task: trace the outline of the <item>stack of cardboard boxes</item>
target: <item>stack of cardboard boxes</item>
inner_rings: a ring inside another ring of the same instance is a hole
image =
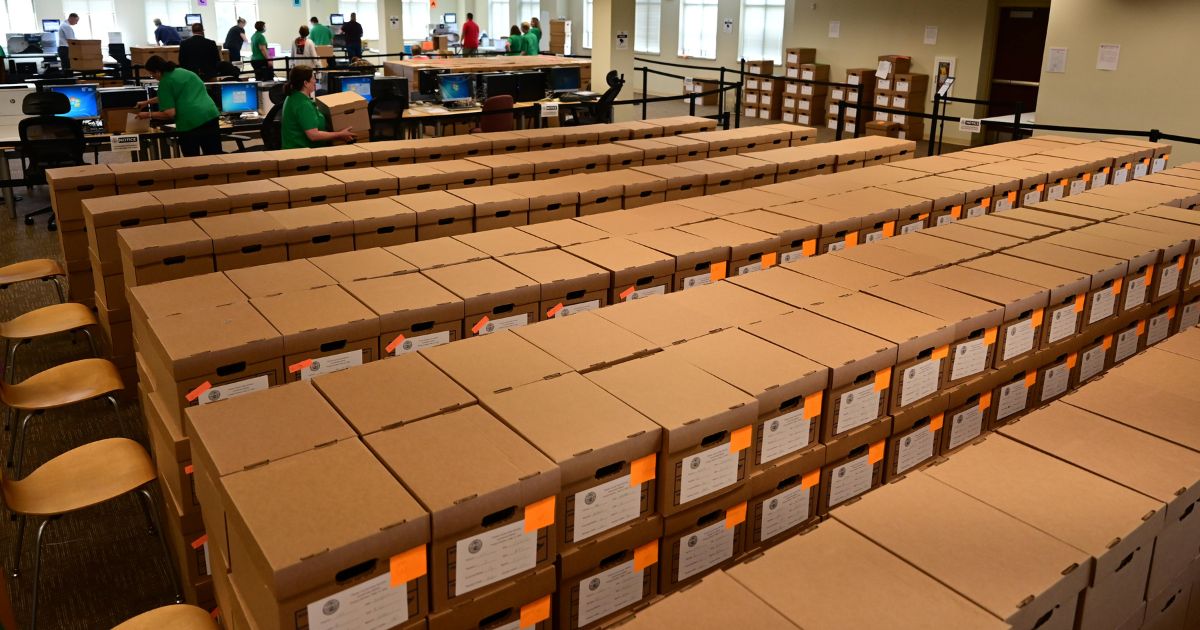
[[[908,57],[888,56],[880,58],[880,64],[876,74],[876,89],[874,102],[877,106],[909,112],[924,112],[926,102],[929,98],[929,76],[922,74],[914,74],[909,72],[910,61]],[[867,133],[905,139],[921,139],[924,133],[924,119],[903,113],[876,111],[873,116],[873,120],[866,125]]]
[[[827,111],[827,126],[831,129],[837,129],[838,124],[837,119],[841,101],[845,103],[845,130],[849,133],[854,133],[858,126],[860,120],[867,120],[867,114],[858,112],[857,103],[871,104],[874,100],[875,78],[876,68],[849,68],[846,73],[845,83],[854,86],[849,88],[836,87],[831,90]]]
[[[774,120],[782,120],[785,82],[780,79],[766,76],[746,76],[744,80],[745,86],[743,94],[743,114],[747,117]],[[775,68],[775,62],[771,60],[746,61],[746,71],[754,75],[771,75]]]
[[[179,46],[132,46],[130,49],[130,56],[132,64],[138,66],[144,66],[147,60],[153,56],[158,56],[167,61],[179,62]],[[142,67],[139,71],[140,76],[144,78],[148,78],[150,74]]]
[[[785,90],[785,105],[783,120],[787,122],[816,126],[824,122],[826,114],[827,100],[831,87],[817,82],[829,82],[829,64],[802,63],[798,68],[799,81],[788,81]]]
[[[559,55],[568,55],[572,54],[572,24],[571,20],[557,18],[550,21],[549,40],[549,51],[554,54]]]
[[[103,63],[102,40],[67,40],[67,44],[70,68],[75,71],[96,71],[103,70]]]

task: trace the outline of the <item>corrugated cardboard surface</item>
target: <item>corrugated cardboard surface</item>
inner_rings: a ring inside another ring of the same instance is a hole
[[[584,312],[564,318],[557,318],[543,322],[536,326],[516,328],[513,332],[578,371],[585,372],[650,353],[658,349],[655,344],[591,312]]]
[[[571,371],[571,367],[507,330],[427,349],[421,351],[427,358],[470,392],[478,396],[502,391],[562,374]]]
[[[337,281],[305,259],[301,259],[226,271],[227,276],[248,298],[257,298],[335,285]]]
[[[773,608],[725,573],[718,571],[636,613],[633,618],[620,627],[630,630],[725,630],[731,627],[766,628],[785,630],[798,630],[795,626]]]

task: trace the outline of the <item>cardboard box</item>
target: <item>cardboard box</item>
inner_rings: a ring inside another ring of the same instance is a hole
[[[1042,332],[1040,343],[1043,347],[1066,340],[1079,332],[1082,323],[1081,317],[1086,301],[1086,295],[1091,285],[1091,279],[1089,275],[1002,254],[997,254],[962,263],[967,267],[1036,285],[1050,290],[1049,301],[1045,315],[1047,321]],[[1041,324],[1035,319],[1032,324]],[[982,217],[973,221],[992,217]]]
[[[177,189],[200,186],[219,186],[229,183],[230,174],[240,173],[241,169],[239,165],[220,159],[215,159],[211,156],[195,156],[193,157],[169,158],[163,161],[170,170]]]
[[[695,161],[678,164],[678,168],[699,173],[704,176],[704,195],[711,195],[741,189],[749,175],[742,167],[727,165],[710,160]],[[712,149],[710,143],[710,154]]]
[[[377,315],[338,285],[251,299],[251,303],[283,336],[284,363],[287,367],[287,382],[307,379],[374,361],[379,358],[380,321]]]
[[[659,143],[676,149],[674,162],[686,162],[704,159],[708,157],[709,142],[686,136],[664,136],[653,140]],[[648,161],[644,151],[644,161]],[[647,166],[652,165],[647,162]]]
[[[1162,299],[1157,296],[1164,279],[1163,270],[1167,272],[1165,279],[1170,284],[1177,285],[1181,272],[1182,257],[1177,256],[1182,247],[1170,246],[1165,249],[1147,243],[1147,238],[1136,242],[1126,239],[1117,240],[1109,230],[1087,228],[1051,237],[1048,241],[1076,250],[1092,252],[1129,261],[1128,273],[1125,277],[1125,297],[1119,306],[1122,311],[1131,310],[1145,303]],[[1164,258],[1168,252],[1177,255]],[[1168,290],[1162,297],[1171,295]]]
[[[888,440],[886,450],[886,466],[884,478],[885,482],[890,483],[903,476],[926,465],[939,454],[944,437],[944,422],[950,399],[948,394],[942,394],[923,401],[895,414],[892,421],[892,433]]]
[[[696,580],[713,571],[731,565],[743,551],[749,528],[746,518],[750,487],[744,485],[727,494],[707,500],[686,511],[664,517],[664,530],[660,551],[660,592],[668,593]]]
[[[610,238],[566,247],[565,251],[608,271],[611,275],[609,303],[615,303],[641,299],[649,296],[665,294],[671,288],[675,263],[674,258],[628,240],[617,238]]]
[[[773,628],[792,630],[797,629],[773,608],[722,571],[717,571],[675,592],[647,607],[636,611],[633,617],[622,625],[628,630],[646,630],[668,627],[682,619],[692,619],[696,627],[702,627],[707,630],[746,624],[752,627]]]
[[[558,546],[554,529],[556,497],[560,490],[560,474],[557,466],[480,406],[470,406],[457,411],[372,434],[364,441],[431,514],[430,582],[432,586],[432,611],[448,610],[468,597],[477,597],[539,567],[551,566]],[[461,462],[460,470],[454,471],[454,484],[446,484],[447,462]]]
[[[343,287],[378,316],[381,333],[378,342],[382,355],[400,355],[462,339],[465,308],[463,300],[420,273],[411,273],[348,282]]]
[[[113,175],[116,188],[116,192],[111,194],[127,194],[137,192],[148,192],[171,189],[175,187],[173,173],[163,160],[148,160],[144,161],[113,163],[106,165]]]
[[[465,188],[484,187],[491,185],[491,169],[487,167],[465,160],[453,159],[428,164],[429,168],[440,174],[434,181],[444,181],[448,190]],[[400,184],[401,192],[405,192],[405,187],[402,180]]]
[[[667,202],[704,195],[705,178],[704,174],[684,168],[677,164],[662,164],[650,166],[637,167],[633,170],[667,180],[667,190],[665,196]]]
[[[195,225],[204,232],[211,241],[215,257],[216,269],[220,271],[237,269],[287,260],[287,229],[271,214],[260,212],[250,212],[212,217],[196,220]]]
[[[707,497],[724,494],[742,485],[752,467],[750,459],[753,429],[758,407],[756,400],[718,379],[673,357],[653,355],[592,372],[587,377],[663,427],[663,453],[658,462],[658,478],[664,480],[659,489],[659,511],[665,515],[673,515],[696,505]],[[647,387],[648,378],[658,383],[659,387]]]
[[[600,229],[610,235],[619,236],[627,236],[709,220],[712,216],[704,212],[685,206],[683,201],[657,204],[622,212],[611,212],[577,218],[577,222]]]
[[[120,230],[117,235],[118,246],[121,252],[122,273],[127,287],[137,286],[208,273],[214,271],[213,244],[211,237],[192,221],[168,224],[143,226],[136,229]]]
[[[564,550],[560,554],[561,577],[557,596],[558,618],[560,626],[566,628],[592,627],[652,599],[658,589],[658,563],[659,541],[663,531],[662,519],[655,516],[622,526],[610,533],[602,535],[593,543],[577,549]]]
[[[249,153],[236,153],[219,155],[218,159],[224,164],[229,165],[228,183],[236,183],[255,181],[259,181],[279,176],[279,168],[278,161],[272,157],[273,152],[251,152]]]
[[[783,541],[813,525],[818,521],[820,469],[825,460],[824,445],[815,444],[771,463],[754,472],[748,482],[751,498],[748,504],[748,517],[750,521],[750,529],[746,544],[747,555]]]
[[[328,286],[337,285],[336,280],[306,260],[294,260],[233,270],[226,273],[227,277],[249,298],[264,297]]]
[[[891,239],[884,243],[886,247],[900,250],[921,259],[931,259],[943,266],[960,263],[992,253],[991,250],[931,236],[919,232],[915,234],[904,235]]]
[[[221,187],[221,191],[229,201],[231,213],[239,213],[257,210],[265,211],[285,209],[291,206],[287,189],[272,180],[266,179],[255,179],[239,183],[230,183]]]
[[[559,181],[551,182],[527,182],[500,185],[507,191],[528,199],[529,207],[529,223],[533,224],[553,222],[572,218],[578,215],[579,197],[578,191],[572,186],[566,185]]]
[[[556,585],[554,566],[538,567],[529,575],[507,581],[495,590],[475,596],[466,596],[453,608],[433,613],[429,616],[428,625],[429,630],[452,630],[458,628],[482,628],[499,622],[501,627],[515,623],[534,630],[548,630],[552,627],[551,602]]]
[[[269,180],[288,190],[290,207],[334,203],[346,201],[346,184],[325,173],[310,173],[301,175],[282,176]]]
[[[622,209],[624,189],[623,180],[595,175],[570,175],[561,178],[553,183],[552,190],[574,190],[578,192],[579,205],[578,213],[580,217]]]
[[[643,165],[653,165],[675,163],[679,150],[679,146],[662,142],[661,138],[655,139],[642,139],[619,141],[618,145],[641,151],[643,155]],[[707,146],[705,142],[703,152],[707,157]]]
[[[454,238],[494,258],[519,254],[555,249],[553,244],[515,228],[508,227],[455,236]]]
[[[231,201],[215,186],[193,186],[193,187],[155,191],[150,193],[163,205],[165,218],[167,222],[177,221],[229,214],[231,207]]]
[[[355,247],[354,238],[354,225],[351,219],[329,205],[322,204],[269,213],[285,230],[287,257],[293,260],[353,251]]]
[[[697,235],[671,228],[667,228],[628,235],[629,240],[675,257],[675,273],[671,288],[674,292],[709,284],[714,281],[713,265],[726,265],[730,254],[730,248]]]
[[[891,434],[892,417],[885,417],[853,429],[837,437],[826,440],[826,460],[820,475],[819,513],[824,516],[833,508],[845,503],[854,501],[863,494],[881,486],[884,481],[886,441]]]
[[[528,324],[536,321],[540,288],[538,283],[494,260],[489,259],[426,270],[425,274],[463,299],[466,306],[466,323],[470,326],[471,336],[490,334],[494,332]]]
[[[372,165],[373,159],[371,151],[359,145],[342,145],[338,146],[327,146],[315,148],[315,151],[326,159],[325,171],[330,172],[339,170],[360,168],[367,169]]]
[[[732,284],[751,290],[789,305],[800,308],[849,294],[851,290],[795,273],[785,268],[773,268],[760,273],[730,279]]]
[[[781,238],[775,235],[722,219],[680,226],[678,230],[699,236],[719,245],[726,245],[730,247],[730,258],[726,273],[732,276],[755,272],[772,266],[777,262]],[[722,272],[718,267],[715,274],[719,280]]]
[[[445,266],[488,259],[488,255],[453,238],[446,237],[426,241],[422,241],[384,248],[390,253],[413,265],[420,270],[427,270]]]
[[[539,325],[514,329],[514,333],[548,353],[578,372],[583,373],[649,354],[658,349],[653,343],[591,312],[584,312],[568,318],[555,318]]]
[[[473,219],[475,215],[474,204],[460,196],[453,195],[443,190],[432,190],[428,192],[414,192],[391,198],[413,212],[416,224],[416,236],[418,241],[422,241],[474,232]]]
[[[394,197],[383,199],[370,199],[331,204],[337,211],[350,218],[353,223],[355,249],[364,249],[402,244],[416,241],[416,212],[401,203]]]
[[[329,122],[330,129],[337,130],[349,129],[353,131],[356,137],[362,139],[368,139],[371,126],[367,100],[355,92],[341,92],[321,96],[316,99],[319,106]]]
[[[181,313],[190,310],[246,301],[246,296],[222,273],[210,273],[157,284],[129,288],[128,294],[134,337],[144,341],[147,320]]]
[[[413,273],[417,271],[415,266],[401,259],[382,248],[370,248],[311,258],[307,260],[326,273],[338,283],[344,285],[361,280]]]
[[[610,287],[610,272],[562,250],[555,249],[503,256],[497,260],[540,284],[539,320],[562,317],[600,308],[606,305]]]
[[[162,205],[153,195],[146,193],[136,193],[129,195],[124,195],[87,199],[82,201],[83,213],[83,221],[86,226],[87,247],[96,254],[100,262],[115,262],[120,260],[120,253],[116,236],[117,230],[146,225],[163,223],[165,214]],[[69,259],[78,259],[78,252],[67,251],[64,243],[64,255]]]
[[[351,201],[392,196],[397,194],[399,184],[397,180],[381,170],[373,168],[354,168],[346,170],[330,170],[328,174],[345,185],[346,195],[346,201]]]

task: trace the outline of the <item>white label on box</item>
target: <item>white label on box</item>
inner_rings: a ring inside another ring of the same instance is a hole
[[[895,89],[901,92],[910,92],[910,83],[905,80],[898,80]]]
[[[829,244],[827,247],[827,253],[835,252],[844,250],[846,245],[845,241],[844,240]]]
[[[1098,291],[1093,294],[1090,314],[1088,321],[1089,325],[1112,315],[1115,310],[1115,301],[1116,297],[1112,287],[1108,287]]]
[[[321,375],[335,372],[362,365],[364,350],[360,349],[313,359],[307,367],[301,368],[301,378],[307,380]]]
[[[846,123],[845,128],[846,131],[850,133],[854,133],[855,131],[855,123]]]
[[[976,405],[952,417],[950,425],[949,448],[953,449],[977,437],[981,434],[984,415],[984,410]]]
[[[1169,264],[1165,264],[1161,272],[1159,289],[1156,296],[1160,298],[1178,288],[1180,276],[1180,270],[1177,264]]]
[[[210,550],[207,539],[202,545],[202,553],[204,560],[204,566],[200,574],[207,577],[212,575]]]
[[[480,330],[478,334],[483,335],[523,326],[529,324],[529,314],[526,313],[497,319],[490,319],[486,325]]]
[[[789,413],[767,420],[763,423],[761,449],[761,463],[764,464],[804,448],[809,444],[811,421],[805,418],[802,405],[801,408]]]
[[[679,563],[677,569],[678,577],[680,581],[703,572],[733,557],[736,528],[726,528],[725,521],[722,520],[699,531],[682,537],[679,541]]]
[[[958,380],[982,372],[985,367],[988,347],[983,338],[962,342],[955,348],[951,365],[951,380]]]
[[[746,89],[751,90],[755,90],[759,88],[759,83],[757,79],[748,79],[746,82]]]
[[[891,90],[891,80],[887,79],[877,79],[877,89],[882,90]]]
[[[758,94],[754,93],[749,93],[745,95],[745,100],[747,104],[757,104],[759,100]]]
[[[782,113],[782,117],[785,122],[793,123],[796,122],[796,115],[791,112],[785,111]]]
[[[522,520],[457,541],[456,546],[456,579],[454,596],[459,596],[536,567],[538,531],[525,532],[525,520]]]
[[[981,205],[977,205],[966,209],[965,214],[966,218],[973,218],[986,215],[986,208]]]
[[[885,95],[877,95],[875,101],[876,99],[876,105],[884,107],[887,107],[889,103],[889,98]]]
[[[994,201],[995,212],[1001,212],[1011,210],[1013,206],[1007,195],[1001,195]]]
[[[492,629],[493,630],[523,630],[521,624],[520,620],[517,620]]]
[[[1042,200],[1041,197],[1041,192],[1037,190],[1033,190],[1025,194],[1023,198],[1023,205],[1027,206],[1038,203]]]
[[[664,295],[666,292],[666,288],[663,284],[658,286],[650,287],[645,289],[635,290],[626,297],[624,301],[628,301],[635,300],[657,295]]]
[[[831,95],[831,100],[835,101],[844,100],[844,93],[843,89],[840,88],[832,90]]]
[[[1147,284],[1144,275],[1140,275],[1126,283],[1126,294],[1124,306],[1124,310],[1130,310],[1139,306],[1146,301]]]
[[[1135,327],[1120,333],[1117,337],[1116,348],[1114,354],[1114,361],[1119,362],[1131,356],[1136,352],[1138,343],[1138,333]]]
[[[770,95],[763,95],[761,99],[761,104],[764,105],[771,105],[772,100]]]
[[[700,286],[704,286],[712,283],[711,273],[703,273],[684,278],[683,289],[688,289]]]
[[[780,259],[782,263],[788,263],[800,260],[804,257],[802,250],[795,250],[793,251],[785,252],[780,255]]]
[[[876,390],[873,382],[859,388],[848,391],[841,395],[835,433],[839,434],[875,420],[879,414],[879,404],[880,392]]]
[[[814,80],[815,75],[812,70],[803,70],[801,75],[801,79],[806,81],[810,81]]]
[[[858,85],[859,83],[859,77],[856,75],[849,75],[848,78],[847,82],[851,85]]]
[[[247,379],[223,384],[218,386],[214,386],[202,393],[197,399],[198,404],[203,405],[262,390],[269,389],[269,378],[266,374]]]
[[[411,337],[407,337],[393,349],[393,354],[397,356],[417,351],[422,349],[434,347],[451,342],[451,335],[450,331],[443,331],[435,333]]]
[[[308,629],[313,630],[382,630],[394,627],[408,620],[408,590],[406,585],[391,587],[391,576],[388,571],[379,576],[307,605]]]
[[[873,474],[873,466],[870,462],[869,455],[865,455],[848,462],[831,470],[831,475],[829,504],[830,508],[860,495],[871,489]]]
[[[900,96],[893,96],[892,102],[893,106],[898,108],[902,108],[906,107],[907,100],[906,97]]]
[[[902,114],[892,114],[892,121],[896,123],[902,124],[906,124],[906,115]]]
[[[1196,256],[1192,261],[1192,266],[1189,274],[1189,278],[1188,282],[1189,286],[1200,282],[1200,256]]]
[[[796,100],[791,97],[785,97],[784,104],[784,108],[794,109],[796,106]]]
[[[683,460],[680,484],[680,505],[733,485],[738,481],[739,451],[731,451],[730,443],[722,443],[713,448],[688,456]]]
[[[936,222],[936,226],[941,226],[950,224],[954,222],[955,218],[950,214],[945,214],[937,217]]]
[[[579,582],[579,603],[578,626],[583,627],[608,615],[632,605],[643,597],[643,570],[634,570],[634,560],[630,560]]]
[[[883,230],[875,231],[866,234],[864,238],[864,243],[873,243],[881,241],[885,238]]]
[[[1001,360],[1008,360],[1033,349],[1035,338],[1035,330],[1032,319],[1027,319],[1015,323],[1006,330],[1005,341],[1005,349]]]
[[[935,433],[926,425],[899,439],[896,473],[903,473],[932,458],[934,454],[935,440]]]
[[[1134,165],[1134,179],[1139,179],[1144,177],[1148,175],[1148,166],[1144,162],[1140,161]]]
[[[881,111],[876,111],[875,114],[875,120],[878,121],[887,122],[889,115],[888,113]]]
[[[838,110],[837,104],[830,104],[829,107],[829,115],[836,115]],[[836,125],[835,121],[831,120],[830,123]]]
[[[809,517],[811,488],[804,488],[802,483],[797,485],[764,500],[762,512],[761,533],[761,540],[765,541],[802,523]]]
[[[1094,190],[1104,187],[1108,184],[1108,174],[1102,171],[1093,175],[1091,187]]]
[[[1084,382],[1099,374],[1104,370],[1107,351],[1103,344],[1081,353],[1080,379],[1080,383]]]
[[[1074,334],[1077,320],[1077,316],[1074,305],[1056,309],[1051,315],[1050,320],[1049,340],[1051,343],[1056,342]]]
[[[941,359],[930,359],[904,369],[902,383],[902,392],[900,406],[906,406],[923,398],[937,391],[940,381],[942,363]]]
[[[1129,169],[1121,167],[1123,168],[1117,168],[1114,173],[1114,179],[1112,183],[1115,185],[1125,184],[1128,181]]]
[[[924,227],[923,222],[914,222],[904,226],[900,229],[901,234],[908,234],[917,232],[921,231]]]
[[[799,85],[794,83],[788,83],[785,87],[785,93],[791,95],[795,95],[800,93],[801,89]]]
[[[1148,328],[1146,344],[1148,346],[1155,344],[1164,339],[1169,335],[1170,329],[1170,320],[1169,313],[1164,313],[1150,318]]]
[[[564,317],[584,312],[596,310],[600,308],[600,300],[593,300],[569,305],[565,305],[555,313],[554,318]]]
[[[1087,182],[1081,179],[1071,181],[1070,190],[1070,195],[1073,196],[1078,195],[1086,191],[1087,186]]]
[[[741,275],[763,270],[763,265],[761,261],[757,262],[737,268],[735,275]]]
[[[1152,162],[1152,173],[1158,173],[1164,170],[1166,166],[1167,158],[1165,157],[1155,158]]]
[[[1046,402],[1060,395],[1066,391],[1069,383],[1070,368],[1064,363],[1047,369],[1044,374],[1041,396],[1041,402]]]
[[[1006,418],[1025,409],[1028,398],[1028,390],[1023,379],[1017,382],[1008,384],[1001,388],[998,405],[997,420]]]
[[[578,542],[635,519],[641,514],[641,485],[630,486],[630,474],[618,478],[574,494],[573,538],[571,542]]]
[[[1052,201],[1061,199],[1064,195],[1065,190],[1063,185],[1059,184],[1049,186],[1047,193],[1047,200]]]
[[[801,114],[797,116],[797,121],[801,124],[810,124],[810,119],[809,115],[805,114]]]
[[[1193,302],[1193,303],[1186,305],[1182,308],[1180,320],[1180,330],[1185,330],[1200,324],[1200,303]]]
[[[799,78],[799,69],[795,68],[786,68],[786,76],[789,78]]]

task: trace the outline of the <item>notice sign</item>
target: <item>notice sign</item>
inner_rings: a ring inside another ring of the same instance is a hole
[[[624,31],[618,31],[616,35],[616,49],[627,49],[628,47],[629,36],[628,32]]]
[[[982,123],[981,119],[969,118],[962,118],[959,123],[959,127],[960,131],[971,133],[979,133],[982,128]]]
[[[541,118],[556,118],[559,114],[559,103],[548,103],[541,103],[540,106]]]
[[[140,147],[139,135],[135,134],[127,134],[123,135],[111,135],[110,140],[111,152],[127,152],[129,153],[136,152]]]
[[[1114,44],[1101,44],[1099,47],[1096,69],[1104,71],[1115,71],[1118,69],[1120,54],[1120,45]]]

